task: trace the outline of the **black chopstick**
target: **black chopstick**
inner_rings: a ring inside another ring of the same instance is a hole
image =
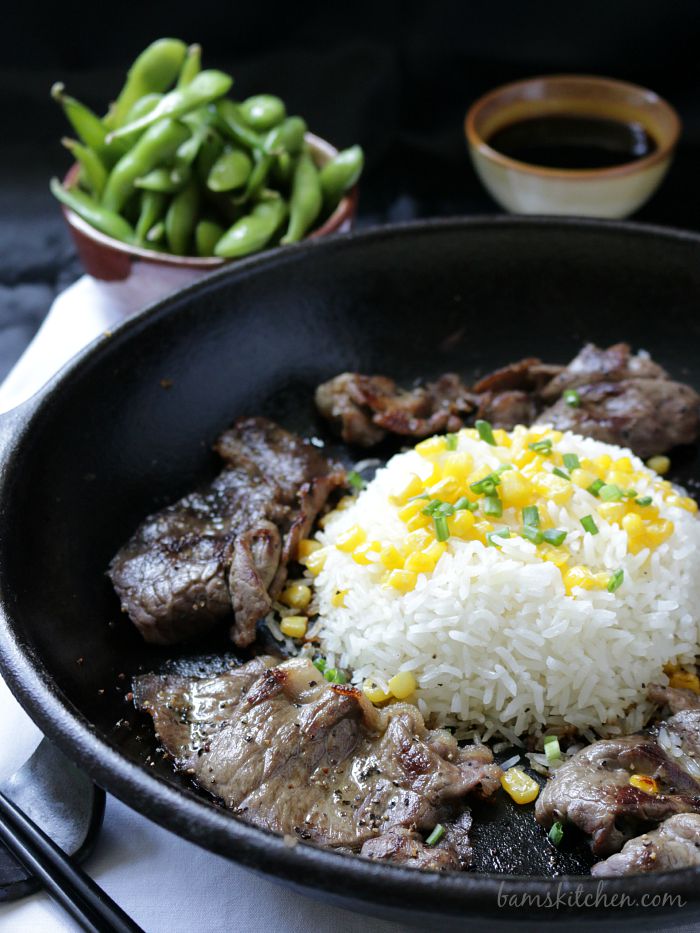
[[[48,894],[58,903],[86,930],[97,933],[143,933],[142,928],[132,921],[124,911],[31,820],[6,796],[0,793],[0,839],[19,862],[33,875],[42,882]]]

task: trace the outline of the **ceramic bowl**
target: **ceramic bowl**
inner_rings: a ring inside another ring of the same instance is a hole
[[[178,287],[232,261],[213,257],[179,256],[131,246],[98,231],[64,205],[62,211],[85,271],[94,278],[102,281],[121,282],[128,280],[130,285],[158,277],[171,286]],[[308,234],[307,239],[318,238],[333,233],[350,231],[357,206],[357,188],[353,188],[343,197],[334,211],[321,225]],[[318,165],[322,165],[336,155],[338,150],[328,142],[308,132],[305,138]],[[73,165],[63,181],[68,187],[75,182],[79,166]]]
[[[475,102],[466,115],[465,130],[472,161],[479,177],[494,199],[509,212],[529,214],[560,214],[612,218],[624,218],[642,206],[657,188],[669,168],[681,128],[679,117],[671,106],[651,90],[614,79],[582,75],[556,75],[523,80],[497,88]],[[657,145],[648,156],[614,167],[595,169],[555,169],[517,161],[490,147],[488,141],[497,131],[514,122],[548,115],[593,117],[640,123]]]

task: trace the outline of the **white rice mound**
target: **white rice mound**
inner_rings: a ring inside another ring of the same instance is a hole
[[[662,517],[674,521],[675,532],[656,549],[627,554],[627,532],[595,515],[600,534],[584,534],[579,519],[592,512],[592,495],[577,487],[567,505],[547,504],[556,527],[568,531],[566,545],[572,552],[572,563],[583,563],[596,571],[624,569],[624,584],[615,592],[579,589],[567,596],[559,568],[538,558],[534,544],[516,535],[503,540],[501,549],[452,537],[433,573],[419,575],[415,590],[404,594],[382,585],[367,566],[358,565],[350,555],[330,546],[324,568],[314,580],[319,608],[321,645],[330,665],[351,670],[353,683],[360,685],[369,677],[385,689],[390,678],[399,671],[412,671],[418,683],[418,703],[423,713],[441,723],[462,725],[460,734],[487,739],[495,735],[517,742],[527,733],[539,734],[543,728],[569,723],[585,733],[613,734],[639,729],[650,712],[645,689],[649,682],[667,682],[661,670],[666,663],[693,664],[699,639],[700,599],[700,520],[685,509],[668,506],[658,494],[653,497]],[[332,545],[339,533],[356,523],[363,526],[369,539],[398,542],[406,531],[388,497],[410,473],[427,474],[431,465],[413,450],[394,456],[349,508],[334,513],[317,537],[325,545]],[[639,495],[651,494],[654,475],[630,451],[567,433],[557,447],[582,457],[631,456],[635,470],[649,475],[650,485],[635,483]],[[478,440],[465,442],[476,463],[499,466],[486,444]],[[342,607],[334,607],[330,598],[339,590],[348,590]]]

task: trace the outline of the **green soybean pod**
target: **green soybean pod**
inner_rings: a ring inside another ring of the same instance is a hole
[[[75,188],[69,189],[64,188],[57,179],[53,178],[50,183],[51,192],[62,203],[71,209],[93,227],[109,236],[127,243],[132,243],[134,239],[134,231],[129,223],[118,214],[105,208],[87,194]]]
[[[263,152],[257,152],[255,155],[255,165],[248,178],[245,189],[240,198],[241,203],[255,199],[265,183],[270,172],[275,157],[269,153]]]
[[[62,83],[58,82],[51,87],[51,97],[62,106],[65,115],[81,141],[99,155],[110,168],[126,150],[123,143],[107,144],[107,130],[102,120],[89,108],[76,99],[65,93],[65,88]]]
[[[171,158],[177,149],[188,137],[188,130],[181,124],[171,119],[163,119],[148,129],[129,152],[125,154],[113,168],[107,181],[102,201],[104,206],[111,210],[120,211],[135,188],[135,181]]]
[[[212,166],[207,177],[207,186],[211,191],[218,192],[229,191],[240,187],[244,185],[253,171],[253,164],[249,156],[241,150],[229,150],[222,153]]]
[[[165,225],[164,221],[160,220],[149,230],[146,236],[146,243],[152,248],[156,248],[163,251],[168,252],[167,247],[164,242],[165,234]]]
[[[143,191],[140,197],[140,208],[139,217],[135,227],[136,241],[141,245],[147,245],[147,237],[148,233],[152,228],[164,215],[167,198],[164,193],[156,191]]]
[[[87,183],[93,195],[99,200],[106,184],[108,173],[104,164],[96,152],[78,141],[68,138],[63,138],[62,143],[71,153],[81,167],[81,176]]]
[[[174,119],[202,106],[217,100],[227,94],[233,83],[233,78],[217,70],[205,70],[196,75],[190,83],[184,87],[176,89],[164,95],[160,101],[151,112],[135,121],[126,124],[114,130],[109,134],[108,139],[118,139],[149,127],[164,118]]]
[[[165,194],[173,194],[179,192],[184,187],[188,180],[188,176],[186,176],[181,173],[176,174],[173,168],[157,167],[145,175],[134,180],[134,187],[141,190],[159,192]]]
[[[126,81],[106,120],[110,129],[118,128],[126,123],[127,115],[138,99],[152,93],[164,93],[177,79],[184,62],[187,50],[185,43],[180,40],[171,38],[163,38],[153,42],[135,60],[128,71]]]
[[[186,255],[196,224],[200,198],[197,184],[192,180],[183,190],[174,196],[165,215],[165,232],[168,245],[171,251],[177,255]]]
[[[315,221],[321,211],[323,200],[319,174],[308,152],[302,152],[298,158],[293,177],[290,204],[290,218],[287,231],[281,241],[282,244],[290,244],[300,240]]]
[[[276,197],[257,204],[250,214],[240,219],[224,234],[215,246],[215,255],[224,258],[238,258],[260,250],[270,241],[284,221],[287,213],[287,207],[282,198]]]
[[[192,44],[187,49],[186,55],[180,71],[176,86],[179,88],[186,87],[201,70],[201,56],[202,50],[200,44]]]
[[[226,135],[239,145],[254,151],[263,148],[263,137],[246,125],[240,113],[239,105],[232,100],[225,98],[216,103],[216,110],[220,119],[219,126]]]
[[[269,130],[284,120],[286,116],[286,108],[284,103],[280,98],[273,95],[260,94],[248,98],[240,104],[239,111],[241,116],[250,128],[256,131],[263,132]]]
[[[195,161],[195,169],[198,177],[202,185],[206,185],[207,180],[212,167],[224,150],[224,145],[223,141],[217,133],[212,132],[207,135],[203,141]]]
[[[356,184],[362,172],[364,161],[363,150],[358,144],[342,151],[322,166],[320,173],[320,180],[326,209],[332,209],[337,205],[344,192]]]
[[[214,221],[206,219],[198,221],[195,230],[195,247],[197,255],[201,257],[205,257],[214,256],[214,250],[217,243],[225,233],[224,228]]]
[[[288,117],[280,124],[269,131],[264,141],[264,149],[269,152],[279,153],[286,152],[292,155],[296,155],[302,150],[306,133],[308,129],[306,122],[300,116]]]

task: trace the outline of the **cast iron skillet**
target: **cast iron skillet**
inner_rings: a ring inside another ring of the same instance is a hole
[[[624,338],[645,347],[677,377],[700,386],[697,358],[700,330],[700,236],[623,224],[501,217],[413,224],[300,245],[237,264],[155,305],[87,349],[40,394],[2,420],[0,446],[0,662],[12,688],[38,724],[106,789],[175,832],[245,865],[343,905],[413,922],[472,928],[565,921],[571,926],[605,920],[639,929],[673,914],[673,901],[652,911],[638,899],[632,909],[582,905],[584,894],[594,899],[599,883],[584,875],[580,852],[556,854],[534,822],[499,813],[485,816],[478,840],[479,866],[492,872],[439,875],[373,863],[302,844],[289,848],[281,838],[238,822],[193,789],[157,757],[149,728],[133,717],[127,694],[131,674],[160,665],[166,657],[222,650],[223,639],[196,648],[159,651],[144,645],[123,616],[103,572],[111,556],[147,512],[182,495],[215,468],[209,443],[236,415],[264,414],[306,434],[322,431],[313,413],[312,390],[318,382],[347,369],[386,373],[407,381],[452,369],[470,376],[528,354],[554,361],[568,360],[586,339],[605,345]],[[689,905],[676,919],[700,917],[700,870],[625,879],[604,884],[607,895],[680,895]],[[687,482],[696,472],[693,451],[675,457]],[[567,892],[571,898],[552,909],[545,900]],[[523,906],[522,895],[538,895],[541,906]]]

